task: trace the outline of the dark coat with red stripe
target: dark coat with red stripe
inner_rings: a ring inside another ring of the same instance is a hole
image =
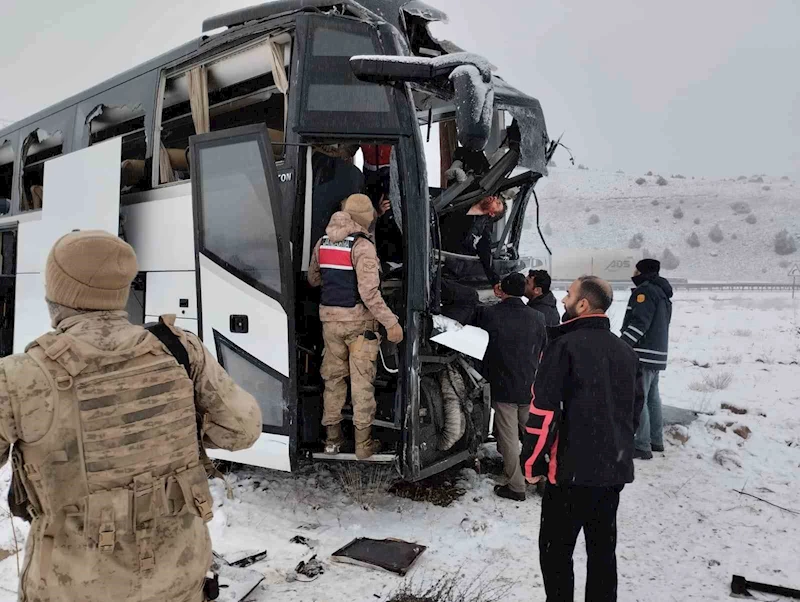
[[[604,487],[631,483],[634,477],[633,457],[635,433],[644,402],[644,396],[638,359],[633,349],[611,333],[607,316],[593,315],[572,320],[548,330],[550,342],[545,351],[533,388],[533,397],[523,445],[523,464],[526,477],[547,476],[551,484]]]

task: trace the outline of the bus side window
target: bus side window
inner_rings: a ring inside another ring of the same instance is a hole
[[[11,202],[13,186],[14,150],[11,141],[7,140],[0,140],[0,215],[7,215],[11,209]]]
[[[64,138],[61,130],[50,133],[40,127],[29,134],[24,140],[22,147],[22,166],[20,204],[20,211],[24,212],[42,209],[44,192],[44,168],[46,161],[62,154]]]
[[[189,178],[188,139],[193,135],[254,124],[266,124],[273,144],[273,152],[276,160],[283,159],[284,153],[286,106],[285,95],[288,89],[288,67],[291,38],[285,35],[261,41],[207,63],[166,78],[162,108],[159,156],[159,182],[163,184]]]
[[[145,113],[142,107],[110,106],[100,104],[94,108],[86,120],[89,131],[89,146],[117,137],[122,136],[121,174],[121,193],[126,193],[146,189],[149,185],[149,180],[146,176],[145,160],[147,149],[147,143],[145,131]]]

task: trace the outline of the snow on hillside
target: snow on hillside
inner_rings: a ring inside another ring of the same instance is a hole
[[[659,187],[657,177],[555,167],[550,169],[550,175],[539,182],[536,189],[541,205],[541,222],[548,244],[554,249],[628,248],[630,240],[639,232],[643,235],[642,247],[659,259],[667,248],[680,260],[679,266],[664,275],[703,281],[753,281],[790,282],[787,275],[792,265],[800,260],[800,251],[784,256],[777,255],[774,248],[775,234],[786,228],[794,236],[800,249],[800,187],[792,180],[769,176],[736,180],[677,178],[664,174],[667,184]],[[535,207],[532,202],[527,215],[521,249],[521,255],[540,255],[543,250],[535,226]],[[709,239],[709,231],[718,224],[724,236],[722,242],[716,243]],[[693,248],[686,242],[693,232],[697,234],[701,246]],[[599,216],[599,223],[589,225],[592,215]],[[642,176],[646,182],[640,186],[635,181]],[[738,215],[732,206],[738,203]]]
[[[800,573],[800,517],[734,491],[739,490],[800,512],[800,404],[796,386],[800,373],[800,299],[793,301],[788,293],[714,293],[678,291],[675,300],[669,369],[663,374],[661,387],[664,403],[705,412],[690,427],[667,435],[667,451],[648,462],[636,462],[636,481],[622,492],[619,516],[619,602],[729,601],[731,575],[741,574],[750,580],[797,587]],[[266,575],[263,585],[246,599],[252,602],[386,602],[404,579],[387,573],[330,561],[330,554],[356,537],[401,538],[429,546],[408,577],[416,583],[435,580],[441,575],[463,573],[468,581],[479,579],[507,589],[503,602],[545,600],[538,560],[539,497],[531,496],[522,504],[494,497],[492,476],[465,469],[451,477],[466,493],[450,507],[444,508],[393,496],[380,489],[359,501],[345,491],[341,471],[318,464],[304,467],[295,475],[239,467],[229,478],[235,499],[227,499],[221,481],[214,481],[215,516],[210,526],[215,549],[221,554],[267,549],[269,558],[251,567]],[[327,571],[312,583],[286,582],[297,563],[315,553]],[[16,601],[16,560],[13,554],[0,562],[0,602]],[[586,556],[582,536],[575,551],[576,601],[583,601]],[[0,559],[16,548],[8,517],[0,520]],[[610,315],[618,333],[628,296],[619,291]],[[5,493],[9,478],[8,465],[0,473],[0,491]],[[28,528],[15,520],[20,547]],[[297,534],[307,538],[310,546],[290,542]]]

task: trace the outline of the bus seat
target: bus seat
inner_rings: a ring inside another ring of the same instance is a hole
[[[188,149],[181,149],[167,148],[166,150],[171,164],[174,170],[183,171],[189,171],[189,164],[187,156],[188,152]]]
[[[122,162],[121,167],[121,186],[124,187],[133,186],[139,183],[145,176],[145,160],[133,160],[129,159]]]
[[[34,185],[30,187],[31,199],[31,205],[33,210],[41,209],[43,204],[43,185]]]

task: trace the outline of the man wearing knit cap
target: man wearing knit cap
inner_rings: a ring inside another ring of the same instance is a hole
[[[632,280],[634,284],[623,323],[621,338],[636,350],[642,370],[645,395],[645,401],[635,438],[634,458],[645,460],[652,459],[654,451],[664,452],[662,408],[659,390],[659,373],[666,369],[668,357],[669,329],[672,313],[672,287],[666,279],[660,276],[660,262],[654,259],[643,259],[636,266]]]
[[[403,332],[397,316],[388,308],[381,294],[379,263],[371,230],[377,214],[369,197],[356,193],[345,200],[340,211],[333,215],[323,236],[315,246],[308,273],[308,281],[311,286],[322,287],[320,311],[325,349],[320,373],[325,383],[323,399],[324,410],[322,423],[327,429],[325,452],[332,455],[338,454],[344,441],[341,424],[343,407],[347,396],[346,377],[350,377],[351,394],[357,459],[366,460],[380,450],[380,443],[372,438],[371,430],[376,411],[374,388],[380,342],[378,323],[386,327],[388,341],[399,343],[403,338]]]
[[[532,387],[539,363],[539,359],[547,340],[544,315],[524,304],[521,298],[525,293],[526,279],[521,273],[512,273],[501,281],[497,294],[501,301],[495,305],[478,307],[475,325],[489,332],[489,342],[484,359],[484,373],[491,386],[492,404],[495,414],[494,420],[498,451],[503,455],[506,484],[495,487],[495,493],[500,497],[517,501],[526,500],[526,484],[520,465],[520,436],[524,431],[528,416]]]
[[[198,441],[198,419],[204,445],[233,451],[250,447],[262,433],[261,413],[254,398],[237,386],[206,350],[197,337],[174,326],[174,316],[162,317],[165,325],[183,346],[189,361],[184,369],[157,337],[140,326],[130,324],[124,311],[132,281],[138,271],[134,249],[117,237],[101,231],[70,232],[55,243],[46,262],[46,297],[54,329],[31,343],[24,353],[0,359],[0,463],[7,462],[12,444],[14,505],[26,506],[31,520],[20,587],[20,600],[138,600],[142,602],[201,602],[212,555],[207,524],[214,508]]]

